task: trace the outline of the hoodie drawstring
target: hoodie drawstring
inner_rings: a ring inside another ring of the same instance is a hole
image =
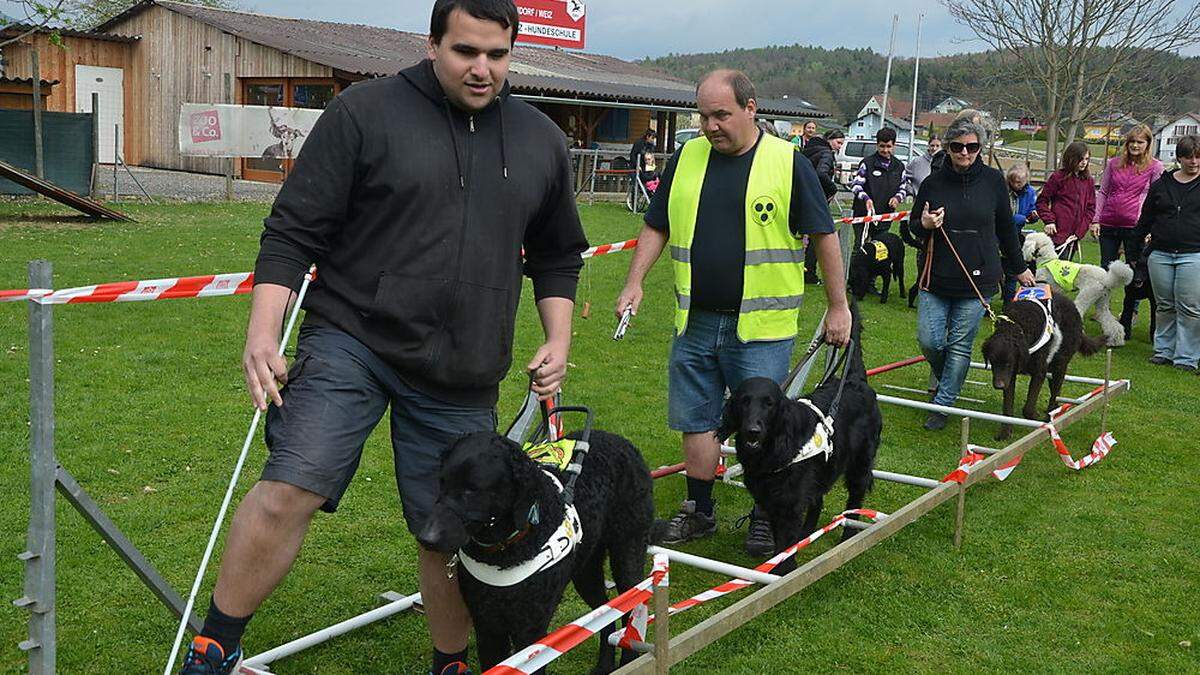
[[[459,152],[459,148],[450,105],[448,98],[443,97],[443,102],[444,110],[452,141],[453,148],[460,185],[460,189],[465,189],[465,180],[463,173],[461,159]]]
[[[443,107],[452,140],[453,147],[460,184],[460,188],[465,189],[465,178],[463,174],[461,157],[459,151],[459,146],[453,120],[453,116],[448,98],[443,97]],[[497,99],[495,103],[498,109],[500,130],[499,139],[503,178],[507,180],[509,176],[507,161],[503,106],[503,101]]]
[[[508,180],[508,171],[506,153],[506,147],[504,123],[503,101],[497,99],[496,104],[498,109],[499,115],[500,135],[499,133],[500,150],[502,165],[503,179]]]

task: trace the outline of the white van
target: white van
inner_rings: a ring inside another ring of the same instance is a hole
[[[838,182],[848,185],[852,180],[857,169],[862,160],[876,151],[876,141],[872,138],[847,138],[841,150],[836,157],[837,166]],[[895,156],[906,163],[908,162],[908,145],[898,143],[895,150]],[[914,143],[913,151],[916,156],[920,156],[926,153],[928,146],[926,141],[918,139]]]

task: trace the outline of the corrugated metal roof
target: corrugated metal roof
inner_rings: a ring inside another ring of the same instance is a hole
[[[8,84],[29,85],[31,88],[33,84],[33,78],[22,78],[0,77],[0,84]],[[41,86],[52,86],[60,84],[60,80],[49,80],[41,79],[39,82]]]
[[[74,37],[108,42],[135,43],[138,38],[117,35],[51,27],[18,24],[5,25],[0,31],[0,37],[8,38],[29,32],[38,33],[57,33],[63,37]]]
[[[194,5],[166,0],[144,0],[96,29],[109,30],[129,16],[155,4],[217,28],[232,35],[311,61],[343,71],[370,77],[391,75],[425,58],[427,35],[373,26],[281,17]],[[627,61],[604,55],[516,45],[508,79],[516,93],[554,96],[599,101],[616,101],[691,108],[695,106],[694,84]],[[761,100],[759,109],[766,115],[825,117],[829,115],[798,101]]]

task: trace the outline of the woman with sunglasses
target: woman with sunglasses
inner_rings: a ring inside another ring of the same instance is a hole
[[[983,164],[979,150],[988,133],[980,124],[960,119],[951,124],[944,137],[948,160],[921,183],[907,227],[923,245],[918,260],[919,277],[918,340],[935,380],[933,403],[953,407],[968,372],[974,340],[986,308],[987,299],[996,294],[1005,272],[1024,285],[1031,285],[1034,278],[1023,260],[1005,179],[999,171]],[[929,431],[944,429],[947,416],[936,412],[929,414],[924,426]]]
[[[1035,207],[1045,223],[1044,232],[1049,235],[1059,250],[1061,259],[1070,260],[1076,257],[1080,242],[1088,233],[1094,220],[1096,209],[1095,187],[1089,171],[1090,153],[1086,144],[1079,140],[1068,145],[1062,155],[1059,169],[1052,174],[1043,187]]]
[[[1138,218],[1152,183],[1160,178],[1164,170],[1162,162],[1152,156],[1153,134],[1147,125],[1137,125],[1126,134],[1124,141],[1124,152],[1108,161],[1105,167],[1096,199],[1097,222],[1092,227],[1092,234],[1099,238],[1102,267],[1107,268],[1110,262],[1120,259],[1120,253],[1123,248],[1125,261],[1132,267],[1137,265],[1142,249],[1142,238],[1137,235]],[[1139,302],[1135,294],[1125,291],[1122,316],[1135,316]]]
[[[1149,362],[1158,365],[1173,365],[1180,370],[1195,373],[1200,362],[1200,136],[1190,135],[1177,139],[1176,156],[1181,168],[1165,174],[1151,186],[1141,212],[1138,228],[1139,236],[1148,236],[1149,270],[1156,300],[1157,322],[1154,338],[1154,353]]]

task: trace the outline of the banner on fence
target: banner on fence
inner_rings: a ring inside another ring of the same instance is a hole
[[[276,159],[293,158],[297,156],[305,140],[323,111],[316,109],[239,105],[183,103],[181,109],[178,124],[180,154],[187,156],[230,157],[246,157]]]
[[[577,49],[583,49],[585,45],[586,23],[586,11],[585,0],[516,0],[520,22],[517,42]]]

